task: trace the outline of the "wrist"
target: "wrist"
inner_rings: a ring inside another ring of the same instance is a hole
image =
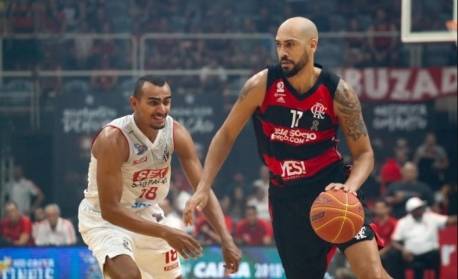
[[[226,245],[230,245],[234,244],[234,243],[233,239],[231,235],[227,234],[228,235],[224,235],[220,237],[221,239],[221,244],[222,246]]]

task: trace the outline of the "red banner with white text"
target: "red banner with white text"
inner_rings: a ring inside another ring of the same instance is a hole
[[[457,254],[458,256],[457,247],[457,225],[452,227],[448,227],[441,231],[439,236],[441,257],[442,265],[441,279],[456,279],[458,275],[457,268]]]
[[[448,96],[456,96],[458,91],[457,74],[457,67],[444,67],[442,68],[370,68],[358,69],[348,68],[337,71],[339,75],[353,87],[360,97],[361,101],[383,101],[406,102],[414,102],[425,101]]]

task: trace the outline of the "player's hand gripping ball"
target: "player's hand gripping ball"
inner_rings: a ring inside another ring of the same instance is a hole
[[[312,227],[316,234],[325,241],[336,244],[339,244],[347,242],[353,238],[360,230],[364,223],[364,210],[362,205],[359,200],[354,194],[345,192],[341,190],[331,190],[329,191],[323,192],[317,197],[312,205],[310,213],[310,219]]]

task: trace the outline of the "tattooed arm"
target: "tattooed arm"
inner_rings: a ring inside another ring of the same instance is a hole
[[[351,153],[353,164],[351,173],[345,184],[339,184],[344,187],[336,187],[336,185],[331,185],[327,187],[327,191],[331,188],[341,188],[355,193],[361,186],[373,170],[374,164],[374,156],[367,130],[362,114],[361,105],[355,92],[345,81],[341,80],[340,81],[336,90],[334,100],[334,109],[339,121],[340,126],[342,129],[345,136],[347,145]]]

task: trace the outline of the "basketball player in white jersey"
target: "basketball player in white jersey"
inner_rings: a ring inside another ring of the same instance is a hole
[[[177,253],[186,259],[200,256],[202,249],[196,240],[184,232],[161,224],[164,217],[163,211],[157,204],[166,197],[169,190],[171,171],[171,154],[176,151],[183,169],[191,185],[196,187],[200,178],[202,168],[191,137],[187,130],[168,115],[171,104],[171,90],[167,83],[149,76],[139,78],[130,103],[134,113],[114,120],[104,127],[93,143],[88,178],[88,187],[79,208],[79,230],[85,242],[96,258],[106,278],[142,278],[146,279],[159,278],[173,279],[182,277]],[[206,216],[220,237],[227,273],[232,273],[237,271],[241,255],[225,225],[221,208],[213,193],[207,208],[203,210]]]

